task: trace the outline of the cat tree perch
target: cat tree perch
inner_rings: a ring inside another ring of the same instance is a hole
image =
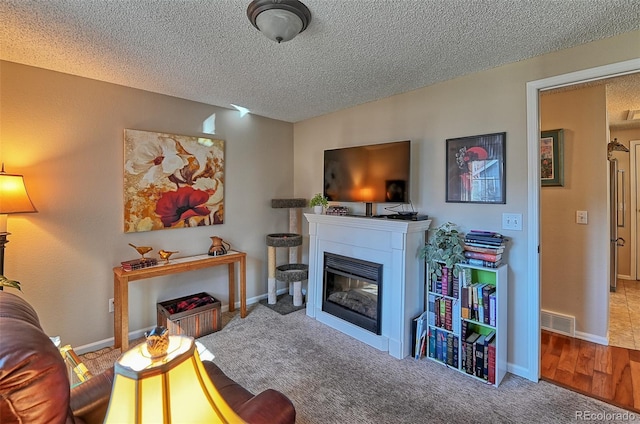
[[[272,305],[277,303],[276,287],[276,281],[282,281],[289,284],[291,293],[291,286],[293,286],[293,306],[302,306],[302,281],[308,279],[308,265],[299,263],[301,260],[301,252],[299,248],[302,244],[301,227],[301,209],[307,207],[307,199],[272,199],[272,208],[289,208],[289,233],[268,234],[266,238],[266,243],[268,247],[268,304]],[[289,249],[289,263],[284,265],[276,266],[276,247],[285,247]]]

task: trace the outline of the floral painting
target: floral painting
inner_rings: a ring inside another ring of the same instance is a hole
[[[224,220],[224,140],[125,129],[124,138],[125,163],[124,168],[124,232],[136,232],[222,224]]]
[[[447,146],[447,175],[446,202],[485,203],[506,203],[505,166],[504,162],[506,133],[497,133],[451,139],[446,140]]]

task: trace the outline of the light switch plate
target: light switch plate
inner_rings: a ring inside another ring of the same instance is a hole
[[[502,229],[511,230],[522,231],[522,214],[516,213],[502,213]]]
[[[588,224],[588,212],[586,211],[576,211],[576,223],[579,224]]]

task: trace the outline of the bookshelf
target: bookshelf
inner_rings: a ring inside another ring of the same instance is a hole
[[[425,357],[429,360],[440,363],[474,378],[497,387],[506,373],[507,335],[507,264],[496,268],[489,268],[459,263],[460,269],[458,277],[454,277],[451,270],[443,269],[443,275],[437,282],[426,281],[426,311],[416,319],[416,344],[414,348],[414,356],[418,359]]]

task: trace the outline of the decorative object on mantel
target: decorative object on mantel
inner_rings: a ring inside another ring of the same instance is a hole
[[[252,25],[260,31],[268,38],[279,43],[289,41],[297,35],[305,30],[311,21],[311,13],[305,5],[297,0],[253,0],[249,5],[247,9],[247,15]]]
[[[164,260],[166,265],[168,263],[169,263],[170,256],[175,253],[180,253],[177,251],[166,251],[162,249],[158,251],[160,258]]]
[[[8,243],[7,236],[11,234],[7,230],[7,219],[9,214],[28,213],[37,212],[27,193],[23,176],[15,174],[7,174],[4,169],[4,162],[0,171],[0,276],[4,276],[4,257],[5,245]],[[0,292],[4,286],[0,285]]]
[[[325,213],[328,215],[341,216],[345,216],[349,214],[349,210],[348,207],[342,206],[330,206],[326,209]]]
[[[145,258],[145,254],[151,251],[153,248],[149,246],[136,246],[131,243],[127,243],[132,247],[142,256],[141,261],[143,262],[147,260],[147,258]]]
[[[310,200],[309,205],[313,209],[315,214],[321,214],[324,207],[325,209],[328,205],[328,199],[321,194],[323,193],[318,193]]]
[[[224,141],[215,139],[125,129],[124,138],[125,163],[124,176],[124,232],[137,232],[208,225],[222,224],[224,220]]]
[[[450,222],[446,222],[437,227],[429,230],[430,235],[427,243],[419,249],[419,256],[425,260],[428,266],[429,278],[435,282],[442,274],[442,266],[453,269],[454,276],[458,277],[459,269],[458,264],[465,261],[464,251],[463,234],[459,232],[456,225]]]
[[[230,244],[225,241],[221,238],[216,236],[211,237],[212,243],[208,251],[208,256],[220,256],[226,254],[231,247]]]

